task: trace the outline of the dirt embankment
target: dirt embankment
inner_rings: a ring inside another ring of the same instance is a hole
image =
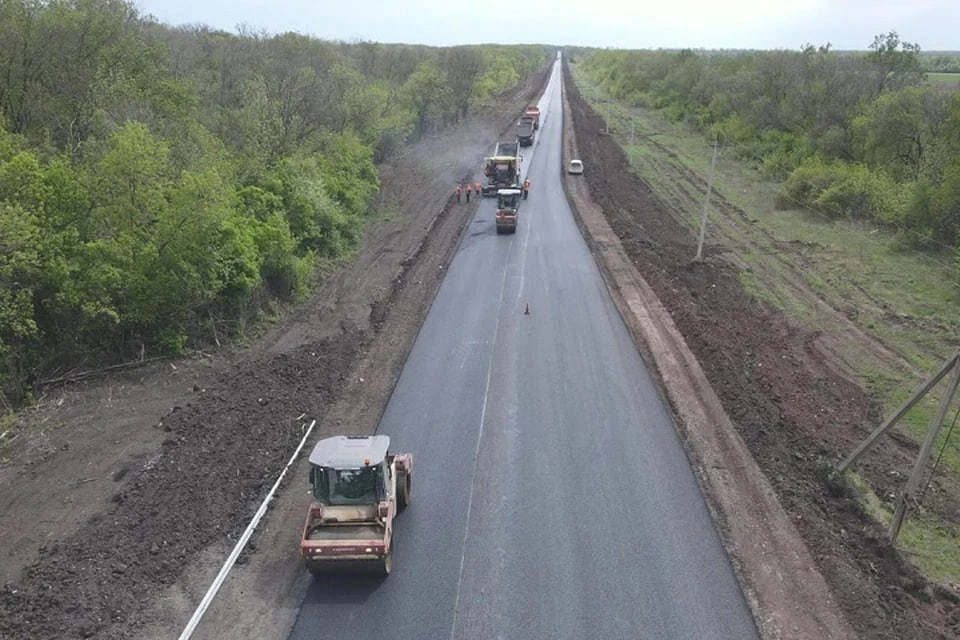
[[[715,254],[695,264],[696,238],[630,169],[629,161],[610,136],[601,135],[605,122],[585,103],[567,71],[565,78],[580,158],[584,160],[590,198],[599,206],[637,271],[653,290],[697,360],[735,428],[775,490],[777,496],[805,542],[849,624],[862,639],[940,639],[960,637],[960,601],[954,593],[928,582],[896,552],[879,526],[862,512],[851,492],[827,479],[833,464],[876,423],[868,394],[840,373],[844,368],[825,360],[823,350],[814,347],[817,336],[793,324],[784,315],[749,297],[740,286],[736,267]],[[866,474],[901,463],[909,454],[890,441],[864,465]],[[603,254],[605,246],[593,246],[595,253]]]

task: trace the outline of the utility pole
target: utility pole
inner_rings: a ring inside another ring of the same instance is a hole
[[[838,466],[836,473],[841,474],[884,434],[888,431],[944,377],[955,367],[960,367],[960,350],[954,356],[947,360],[939,370],[924,383],[920,385],[898,409],[878,427]]]
[[[712,188],[712,184],[719,147],[718,138],[716,138],[713,147],[713,153],[710,170],[708,178],[708,182],[702,217],[697,250],[694,261],[701,261],[707,221],[708,206]]]
[[[952,376],[945,394],[942,399],[936,414],[932,419],[914,466],[899,499],[888,533],[892,541],[897,539],[909,503],[916,495],[934,444],[944,421],[947,412],[960,384],[960,349],[930,378],[919,386],[903,404],[865,439],[838,467],[835,473],[842,473],[885,433],[889,430],[942,379],[952,372]]]
[[[906,486],[902,493],[889,529],[889,536],[894,542],[898,536],[909,501],[914,497],[918,489],[937,436],[943,423],[948,409],[960,383],[960,367],[955,364],[949,388],[941,402],[936,415],[932,420],[919,454]]]

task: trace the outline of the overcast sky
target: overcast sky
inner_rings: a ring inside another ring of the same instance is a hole
[[[240,24],[273,34],[291,31],[330,40],[420,43],[439,46],[479,43],[536,43],[621,48],[719,48],[798,49],[806,44],[821,45],[829,43],[836,49],[867,49],[877,34],[897,31],[903,41],[919,44],[923,51],[960,50],[960,0],[656,0],[652,1],[584,0],[531,0],[462,3],[446,0],[136,0],[141,11],[171,25],[201,24],[235,33]]]

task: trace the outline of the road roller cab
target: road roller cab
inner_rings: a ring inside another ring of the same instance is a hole
[[[369,436],[337,436],[318,441],[310,456],[310,483],[313,500],[304,527],[300,548],[306,566],[314,574],[341,569],[347,570],[368,568],[385,576],[392,570],[394,517],[410,502],[412,455],[389,453],[389,437],[382,435]]]
[[[499,189],[497,193],[498,199],[497,210],[495,216],[496,230],[498,234],[505,233],[515,233],[518,220],[518,213],[522,191],[519,189],[511,188],[509,189]]]

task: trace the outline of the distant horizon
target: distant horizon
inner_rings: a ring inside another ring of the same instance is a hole
[[[400,3],[393,0],[355,0],[349,3],[315,2],[308,0],[210,0],[203,2],[183,0],[140,0],[134,3],[143,14],[171,27],[199,26],[236,34],[241,28],[273,36],[290,32],[327,41],[420,45],[438,47],[486,44],[542,44],[555,47],[648,50],[799,50],[808,44],[837,51],[868,51],[876,35],[896,32],[902,41],[919,45],[922,52],[960,53],[960,3],[955,0],[914,0],[908,4],[898,0],[795,0],[788,6],[774,6],[765,0],[730,0],[721,6],[705,0],[679,0],[646,8],[620,0],[591,0],[589,5],[571,0],[528,0],[523,5],[526,14],[509,21],[489,21],[480,13],[453,8],[444,0],[423,0]]]

